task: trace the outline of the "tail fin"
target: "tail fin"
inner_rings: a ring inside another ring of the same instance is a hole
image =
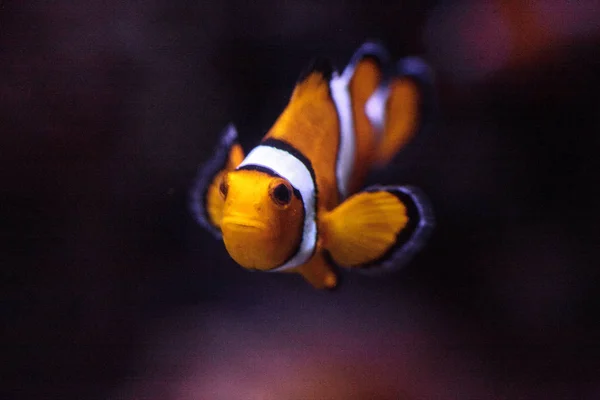
[[[381,140],[375,156],[375,163],[381,166],[388,163],[398,151],[408,143],[412,138],[431,118],[433,107],[433,74],[429,66],[421,59],[417,57],[407,57],[400,60],[396,65],[396,69],[385,86],[381,86],[371,97],[366,104],[366,113],[374,127],[382,132]]]
[[[219,186],[222,176],[227,172],[235,169],[242,161],[244,157],[243,151],[237,140],[237,132],[234,124],[229,124],[222,132],[220,141],[212,157],[200,168],[196,182],[191,191],[190,208],[198,223],[214,235],[217,239],[221,239],[220,223],[224,202],[219,193]]]

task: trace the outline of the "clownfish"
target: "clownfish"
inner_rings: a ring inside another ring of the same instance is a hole
[[[407,57],[393,64],[386,49],[377,43],[366,42],[356,51],[342,73],[338,73],[329,61],[317,57],[300,75],[287,106],[259,144],[246,155],[237,140],[237,132],[232,123],[226,127],[214,155],[201,169],[192,191],[191,208],[198,222],[223,242],[229,255],[241,266],[250,270],[299,273],[316,288],[334,288],[338,282],[337,267],[365,270],[385,270],[401,266],[423,247],[432,230],[434,219],[428,200],[419,189],[411,186],[372,186],[360,191],[368,172],[387,163],[423,127],[430,109],[429,99],[433,89],[431,69],[421,58]]]

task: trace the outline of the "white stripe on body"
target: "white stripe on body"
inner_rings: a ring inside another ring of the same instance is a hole
[[[272,272],[282,271],[296,267],[306,263],[314,251],[317,241],[317,237],[315,185],[310,172],[304,163],[286,151],[269,146],[264,146],[260,145],[252,150],[238,167],[238,169],[247,165],[261,166],[270,169],[282,177],[288,180],[292,186],[298,190],[301,194],[304,207],[305,215],[302,240],[298,251],[292,258],[282,265],[269,271]]]
[[[356,151],[356,141],[351,98],[349,90],[349,84],[354,72],[354,65],[348,65],[341,76],[334,74],[330,84],[331,95],[336,108],[339,122],[339,131],[340,129],[336,169],[336,177],[338,190],[341,196],[341,201],[345,199],[349,194],[349,187],[351,176],[353,170]]]
[[[349,90],[349,84],[354,74],[356,65],[364,58],[370,56],[375,58],[385,66],[389,64],[389,55],[384,47],[376,43],[366,42],[354,54],[351,60],[339,77],[335,72],[330,83],[331,94],[336,108],[340,125],[340,142],[338,150],[336,170],[337,185],[342,201],[349,195],[349,186],[354,167],[356,151],[356,136],[352,108],[352,101]],[[385,122],[386,105],[389,94],[387,67],[382,67],[383,76],[380,85],[371,96],[365,105],[365,114],[374,128],[374,132],[376,136],[376,141],[381,141]]]

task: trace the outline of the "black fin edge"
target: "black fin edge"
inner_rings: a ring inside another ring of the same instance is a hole
[[[365,58],[369,58],[375,61],[378,65],[381,71],[382,75],[381,85],[385,85],[389,79],[393,74],[393,66],[390,55],[386,47],[378,40],[371,40],[363,43],[353,54],[346,68],[354,69],[359,62]]]
[[[221,133],[221,138],[212,157],[204,164],[199,168],[195,182],[190,191],[190,202],[189,204],[190,210],[198,223],[218,239],[222,238],[221,231],[210,222],[206,207],[206,193],[216,174],[225,168],[231,148],[237,141],[237,131],[234,125],[230,122]]]
[[[297,80],[297,83],[300,83],[307,79],[309,75],[315,72],[320,73],[327,82],[331,81],[333,75],[335,70],[332,63],[329,59],[322,57],[314,57],[310,62],[300,74]]]
[[[369,187],[364,190],[366,192],[373,192],[386,191],[398,197],[406,207],[409,218],[409,224],[399,233],[395,243],[386,253],[377,259],[359,266],[344,269],[371,275],[380,275],[399,270],[411,261],[416,254],[424,247],[430,237],[435,225],[435,217],[430,203],[427,197],[419,188],[412,186],[387,186],[375,185]]]
[[[401,77],[408,77],[416,81],[417,83],[426,87],[433,87],[434,85],[435,77],[432,69],[426,61],[420,57],[416,56],[408,56],[398,60],[396,64],[396,74]]]

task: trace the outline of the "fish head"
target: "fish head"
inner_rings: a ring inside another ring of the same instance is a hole
[[[224,205],[221,226],[222,237],[226,248],[231,257],[244,268],[267,271],[283,264],[297,252],[301,241],[304,218],[304,209],[300,194],[286,179],[263,171],[251,170],[237,170],[224,174],[219,187],[220,194],[224,199]]]

